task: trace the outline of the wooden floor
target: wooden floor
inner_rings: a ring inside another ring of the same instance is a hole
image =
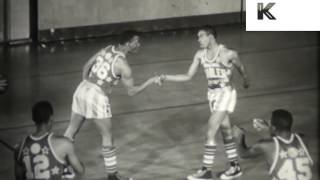
[[[113,131],[118,149],[118,160],[120,172],[133,176],[136,180],[158,179],[156,180],[183,179],[201,165],[201,157],[209,110],[206,99],[206,82],[202,69],[191,82],[183,83],[167,83],[160,87],[154,86],[148,88],[145,92],[134,97],[128,97],[122,85],[114,89],[111,99],[114,127]],[[248,130],[251,136],[248,142],[253,142],[260,137],[251,130],[251,119],[255,117],[269,118],[271,111],[276,108],[285,108],[293,112],[294,118],[294,130],[306,134],[310,139],[310,149],[311,155],[315,162],[314,175],[314,180],[319,179],[317,171],[318,163],[318,143],[317,134],[319,108],[318,103],[318,87],[319,35],[314,32],[246,32],[237,25],[232,25],[217,28],[219,36],[218,41],[238,51],[243,62],[247,68],[253,84],[249,90],[245,90],[241,87],[241,83],[236,82],[239,96],[235,113],[231,117],[234,123]],[[9,75],[10,89],[6,94],[0,97],[0,139],[14,145],[25,135],[33,131],[33,125],[31,119],[31,107],[34,102],[44,99],[49,100],[53,103],[55,111],[55,121],[54,132],[62,134],[68,125],[71,108],[72,94],[81,79],[81,70],[83,65],[92,54],[112,41],[112,37],[84,41],[47,44],[44,48],[32,48],[28,46],[17,46],[6,50],[1,49],[0,71]],[[142,36],[142,46],[139,52],[128,57],[137,83],[140,83],[156,73],[185,73],[198,46],[194,30],[182,30],[169,32],[147,33]],[[100,151],[100,137],[92,123],[87,122],[81,130],[75,142],[76,149],[86,167],[86,173],[82,179],[89,180],[99,180],[105,177]],[[262,158],[253,160],[240,160],[245,173],[240,179],[253,179],[268,180],[266,165]],[[12,152],[0,145],[1,162],[0,167],[0,179],[13,179],[13,171]],[[223,150],[223,145],[218,148],[218,158],[214,168],[215,173],[221,171],[226,167],[227,162]]]

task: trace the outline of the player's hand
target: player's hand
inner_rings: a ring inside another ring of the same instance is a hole
[[[269,126],[267,122],[265,120],[257,118],[254,118],[253,121],[253,126],[256,131],[260,132],[265,131],[269,131]]]
[[[250,87],[250,81],[247,79],[246,78],[243,82],[243,86],[246,90],[247,89]]]
[[[163,83],[166,79],[167,78],[165,74],[161,74],[160,77],[161,82]]]
[[[73,168],[69,165],[64,165],[63,167],[62,178],[65,180],[70,179],[74,179],[76,174],[75,173]]]
[[[158,85],[161,86],[162,84],[162,82],[160,76],[157,75],[151,78],[153,83]]]

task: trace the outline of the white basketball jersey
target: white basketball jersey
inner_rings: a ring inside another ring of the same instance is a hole
[[[204,71],[208,80],[208,84],[209,86],[213,85],[224,86],[230,83],[230,79],[232,74],[232,70],[233,66],[231,62],[227,62],[230,60],[225,58],[221,52],[224,47],[225,46],[219,45],[216,55],[211,59],[209,59],[207,53],[207,49],[203,50],[201,57],[201,63],[204,69]]]

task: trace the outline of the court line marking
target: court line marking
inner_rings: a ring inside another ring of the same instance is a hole
[[[247,99],[255,97],[259,97],[276,95],[290,93],[295,93],[307,91],[312,91],[317,90],[320,88],[317,86],[314,86],[310,87],[306,87],[289,89],[273,91],[253,93],[245,95],[238,96],[238,100],[243,99]],[[118,113],[116,113],[112,116],[115,117],[115,118],[121,116],[133,114],[138,114],[147,112],[164,111],[162,110],[177,109],[187,107],[202,105],[207,104],[207,100],[196,103],[194,103],[179,105],[169,106],[157,108],[147,109],[134,111],[130,111]],[[34,126],[34,124],[25,124],[27,125],[16,126],[14,127],[0,128],[0,132],[3,131],[13,130],[18,129],[29,128]],[[55,121],[54,124],[59,124],[68,123],[70,119],[66,119],[66,120]]]
[[[237,52],[241,55],[239,56],[246,54],[258,54],[263,53],[274,52],[287,51],[297,49],[304,49],[311,48],[320,49],[320,46],[316,45],[307,45],[305,46],[289,47],[274,49],[269,49],[254,51],[242,51],[244,52],[239,51]],[[188,58],[182,57],[180,58],[164,58],[161,60],[148,62],[136,63],[131,63],[133,62],[129,60],[129,62],[130,66],[134,67],[135,66],[140,66],[156,64],[174,63],[179,62],[191,62],[193,58],[191,57],[186,57]],[[28,79],[37,78],[44,78],[58,76],[68,75],[80,73],[83,72],[80,70],[72,70],[74,71],[62,72],[55,73],[41,74],[34,74],[28,77],[20,77],[12,78],[11,81],[14,80]],[[245,59],[241,60],[244,61],[245,61]]]

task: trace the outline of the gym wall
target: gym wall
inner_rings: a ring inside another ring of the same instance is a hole
[[[239,15],[241,4],[241,0],[38,0],[38,30],[39,41],[46,41],[68,39],[74,39],[77,37],[102,36],[114,34],[127,28],[135,29],[145,31],[152,31],[183,28],[207,24],[225,24],[239,22]],[[30,13],[29,0],[6,0],[9,4],[8,12],[8,36],[11,41],[30,38]],[[55,29],[54,35],[49,29]]]
[[[9,40],[16,40],[25,39],[29,38],[30,32],[30,28],[29,21],[30,23],[29,12],[29,0],[7,0],[8,6],[8,36]]]
[[[104,36],[117,34],[124,30],[133,29],[144,32],[186,28],[198,26],[205,24],[228,24],[240,22],[240,18],[241,0],[89,0],[70,0],[66,1],[60,0],[43,0],[39,1],[39,41],[44,42],[50,41]]]
[[[39,3],[39,29],[41,30],[53,28],[60,28],[84,26],[116,23],[137,21],[161,19],[166,18],[191,16],[213,14],[240,12],[240,0],[89,0],[40,0]]]

